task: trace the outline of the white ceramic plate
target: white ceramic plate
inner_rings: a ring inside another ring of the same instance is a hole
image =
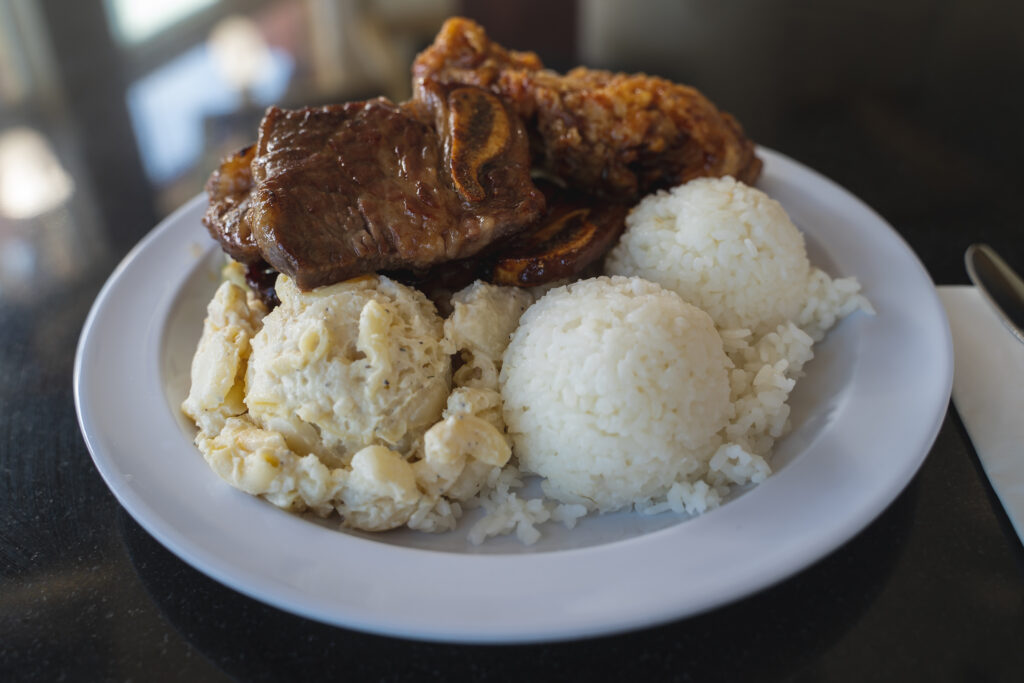
[[[620,514],[586,518],[572,533],[558,525],[544,526],[545,539],[528,549],[512,538],[496,538],[477,548],[465,541],[468,524],[441,536],[404,532],[374,536],[353,534],[282,511],[227,486],[209,469],[191,442],[193,430],[176,408],[187,391],[188,370],[206,305],[216,285],[220,256],[199,222],[206,200],[199,196],[155,228],[123,261],[103,288],[84,326],[75,364],[75,395],[81,428],[100,473],[124,507],[154,537],[189,564],[242,593],[311,619],[372,632],[435,640],[474,642],[521,642],[579,637],[642,627],[698,613],[750,594],[800,571],[852,537],[882,511],[910,481],[930,449],[945,414],[951,389],[952,355],[948,325],[931,280],[907,245],[877,214],[837,185],[786,157],[764,149],[765,171],[759,186],[782,203],[807,236],[811,260],[837,276],[857,275],[879,314],[847,317],[819,347],[793,397],[793,432],[777,444],[774,473],[764,484],[737,495],[723,506],[697,518]]]

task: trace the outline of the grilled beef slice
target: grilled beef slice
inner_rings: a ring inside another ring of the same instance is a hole
[[[261,124],[252,167],[253,188],[246,223],[263,258],[277,270],[292,277],[301,289],[309,289],[384,269],[424,269],[441,262],[472,256],[492,241],[518,231],[535,221],[544,211],[544,197],[531,181],[528,142],[521,122],[492,94],[477,88],[456,87],[440,93],[428,103],[414,101],[399,106],[385,99],[295,110],[269,109]],[[225,248],[241,237],[219,238]]]
[[[261,261],[262,257],[252,234],[248,220],[252,186],[251,163],[255,153],[255,145],[249,145],[238,152],[225,158],[211,175],[206,185],[209,203],[202,220],[209,233],[221,244],[223,250],[234,259],[245,264],[251,264]]]

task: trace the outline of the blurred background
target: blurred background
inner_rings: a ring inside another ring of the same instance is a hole
[[[658,74],[694,85],[741,120],[751,138],[818,169],[863,198],[905,234],[919,252],[927,252],[937,231],[968,244],[970,220],[1020,226],[1021,210],[1008,199],[1021,186],[1023,47],[1024,10],[1020,4],[937,0],[827,0],[723,0],[600,0],[501,2],[461,0],[0,0],[0,296],[9,304],[82,276],[82,268],[105,272],[161,218],[199,191],[220,157],[252,140],[263,109],[271,104],[291,107],[385,95],[398,101],[409,96],[409,64],[450,14],[464,14],[482,22],[494,38],[513,48],[536,50],[548,66],[562,71],[576,64]],[[952,272],[961,254],[947,248],[948,253],[922,254],[931,271]]]

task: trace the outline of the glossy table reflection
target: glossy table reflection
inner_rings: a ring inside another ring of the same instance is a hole
[[[0,291],[0,680],[291,680],[326,677],[366,680],[623,679],[649,675],[678,680],[1021,680],[1024,661],[1024,549],[998,504],[952,404],[934,447],[917,476],[893,504],[857,537],[814,566],[762,593],[704,615],[639,632],[575,642],[510,647],[437,645],[372,636],[322,625],[278,611],[228,590],[175,558],[140,528],[114,500],[93,466],[76,424],[71,383],[74,347],[92,300],[117,262],[159,217],[154,195],[139,178],[138,158],[118,163],[120,131],[83,127],[82,117],[111,103],[79,102],[65,115],[67,141],[85,140],[81,166],[69,168],[79,188],[69,205],[36,221],[0,219],[4,277]],[[642,11],[594,16],[582,3],[578,14],[589,27],[577,49],[620,69],[643,69],[696,84],[742,121],[753,139],[813,167],[861,197],[891,223],[916,251],[937,284],[967,284],[961,257],[968,243],[989,242],[1020,270],[1024,265],[1021,152],[1024,148],[1024,51],[1018,46],[1024,11],[1016,3],[750,2],[714,4],[684,3]],[[82,66],[68,89],[81,94],[104,73]]]

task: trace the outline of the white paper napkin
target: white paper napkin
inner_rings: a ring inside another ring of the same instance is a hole
[[[989,480],[1003,505],[1019,537],[1024,541],[1024,345],[1014,338],[976,288],[968,286],[942,286],[937,288],[948,315],[953,340],[955,360],[953,399]]]

